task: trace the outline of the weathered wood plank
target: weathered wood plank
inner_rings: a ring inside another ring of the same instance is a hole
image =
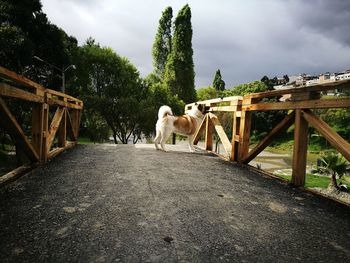
[[[240,114],[238,117],[238,112],[234,112],[233,115],[233,124],[232,131],[231,146],[232,144],[231,158],[229,158],[233,161],[237,161],[238,159],[238,154],[239,140],[239,136],[240,118],[239,120]]]
[[[219,120],[215,114],[209,113],[209,117],[222,143],[229,159],[231,155],[232,147],[230,141],[227,136]]]
[[[47,99],[47,103],[50,105],[55,106],[59,106],[66,107],[74,109],[82,109],[82,106],[78,104],[75,104],[67,102],[61,100],[55,99],[51,97],[51,99],[48,95]]]
[[[209,111],[212,112],[233,112],[237,111],[237,106],[216,106],[214,107],[210,107]]]
[[[307,158],[308,136],[308,123],[302,116],[302,111],[298,109],[295,112],[295,119],[294,142],[293,155],[292,172],[292,176],[291,183],[296,186],[303,186],[305,183],[305,178]]]
[[[296,88],[279,90],[275,90],[257,93],[255,93],[244,96],[244,98],[248,99],[249,98],[257,98],[272,97],[279,96],[287,94],[299,93],[312,92],[318,92],[336,89],[350,89],[350,80],[341,80],[343,81],[338,81],[334,82],[321,84],[312,86]]]
[[[246,104],[242,105],[242,109],[248,111],[254,111],[275,110],[306,109],[329,108],[350,108],[350,99],[322,99],[320,100],[315,100],[288,102],[265,103],[250,104]]]
[[[49,152],[55,137],[57,131],[61,122],[65,109],[60,107],[58,107],[53,118],[51,122],[50,127],[47,138],[47,148]]]
[[[205,149],[211,151],[212,151],[213,146],[212,135],[213,129],[213,125],[209,117],[209,114],[207,114],[206,117],[206,123],[205,140]]]
[[[77,139],[76,131],[75,126],[77,124],[73,123],[73,118],[72,120],[71,114],[74,116],[76,114],[75,110],[71,113],[67,110],[66,114],[67,120],[67,131],[68,135],[71,139],[72,141],[76,141]]]
[[[4,83],[0,83],[0,96],[11,97],[20,99],[32,102],[41,103],[45,102],[44,101],[44,96],[40,96],[23,90],[16,88],[8,84]]]
[[[43,148],[42,146],[44,134],[43,135],[44,121],[44,104],[37,104],[33,106],[32,115],[32,140],[31,142],[35,150],[38,154],[39,156],[39,160],[42,160],[43,156]]]
[[[312,126],[320,133],[321,133],[324,138],[335,148],[350,162],[350,144],[337,133],[325,122],[319,117],[314,114],[310,111],[303,111],[303,116],[309,123]]]
[[[67,129],[67,111],[65,108],[64,110],[60,124],[58,130],[58,147],[65,147],[66,143]]]
[[[19,177],[23,175],[35,167],[35,165],[33,164],[25,164],[17,168],[6,174],[1,176],[0,179],[0,186],[2,186],[11,182],[15,180]]]
[[[238,162],[242,162],[245,157],[248,154],[249,150],[250,137],[251,125],[251,116],[252,116],[250,111],[246,111],[242,109],[240,123],[240,127],[239,138],[240,138],[239,142],[238,157]],[[247,99],[243,100],[242,105],[249,104],[253,102],[251,99]]]
[[[79,103],[83,103],[82,101],[78,99],[64,93],[59,92],[51,89],[46,89],[45,91],[50,94],[53,95],[60,97],[65,98],[69,101],[77,102]]]
[[[48,153],[48,159],[54,158],[55,157],[64,151],[69,149],[75,146],[76,144],[76,142],[67,142],[65,147],[56,148],[52,150]]]
[[[19,83],[27,87],[28,87],[36,89],[45,90],[45,88],[37,83],[34,82],[16,73],[5,68],[0,66],[0,76],[4,77],[5,78]]]
[[[42,156],[41,160],[42,162],[46,162],[48,159],[48,153],[50,149],[47,147],[47,143],[49,134],[49,106],[48,104],[44,104],[43,107],[43,132],[42,151]]]
[[[288,114],[282,121],[271,130],[265,138],[261,140],[255,148],[251,150],[248,154],[242,161],[243,163],[247,164],[252,160],[270,144],[273,140],[279,134],[283,131],[289,128],[294,122],[295,117],[295,113],[293,112],[289,114]]]
[[[30,161],[35,162],[39,160],[39,156],[24,133],[21,127],[16,120],[6,105],[5,101],[0,97],[0,122],[5,129],[14,137],[16,141],[16,145],[18,145],[25,155],[28,157]]]
[[[206,128],[206,120],[207,116],[205,115],[203,119],[194,136],[194,145],[197,145],[200,139],[201,134],[202,135]]]
[[[243,97],[241,96],[233,96],[229,97],[217,98],[208,100],[200,101],[188,104],[185,106],[185,110],[188,110],[196,104],[203,104],[207,106],[211,106],[210,105],[224,102],[228,102],[237,101],[237,105],[240,105],[240,101],[241,101]],[[235,104],[230,104],[233,105]]]

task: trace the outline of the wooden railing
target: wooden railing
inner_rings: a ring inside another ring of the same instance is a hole
[[[292,178],[291,183],[297,186],[303,186],[305,183],[306,163],[308,142],[308,129],[310,124],[313,127],[337,150],[350,162],[350,144],[338,134],[325,122],[318,116],[314,113],[313,109],[342,108],[350,108],[350,98],[339,98],[325,99],[321,98],[321,93],[329,90],[340,89],[350,89],[350,80],[346,80],[306,87],[280,90],[276,90],[251,94],[245,96],[229,97],[196,102],[201,104],[205,104],[208,112],[203,121],[195,136],[195,143],[196,145],[204,132],[205,140],[205,149],[209,151],[213,151],[213,130],[215,129],[225,150],[224,158],[242,163],[247,164],[252,160],[260,153],[275,139],[277,135],[286,130],[294,123],[294,141],[292,171]],[[283,120],[268,133],[266,137],[259,142],[253,149],[249,148],[250,142],[252,118],[252,112],[257,111],[270,111],[272,110],[286,110],[287,113]],[[233,121],[232,124],[232,136],[230,140],[224,130],[218,118],[213,112],[231,112]],[[278,102],[264,102],[263,98],[276,97]],[[186,105],[185,110],[187,112],[192,108],[194,103]],[[282,97],[286,98],[282,101],[278,101]]]
[[[65,150],[75,145],[78,137],[81,113],[83,106],[83,102],[73,97],[44,87],[24,77],[2,67],[0,67],[0,125],[14,140],[17,148],[26,156],[30,163],[44,163],[49,159]],[[11,111],[4,99],[8,97],[32,103],[31,112],[31,130],[30,134],[26,134],[23,128]],[[57,139],[57,145],[53,148],[56,137]],[[55,114],[50,114],[51,109],[55,111]],[[50,122],[50,116],[53,116]]]

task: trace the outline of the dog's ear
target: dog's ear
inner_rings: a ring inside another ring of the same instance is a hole
[[[198,105],[196,101],[195,104],[196,105]]]
[[[203,112],[204,107],[203,104],[200,104],[197,106],[199,111]]]

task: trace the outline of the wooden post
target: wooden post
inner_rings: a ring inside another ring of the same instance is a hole
[[[242,101],[240,100],[236,100],[238,101],[231,101],[231,106],[234,105],[236,106],[236,111],[233,112],[232,135],[231,143],[232,145],[231,157],[230,160],[233,161],[237,161],[238,159],[239,138],[240,125],[241,107]]]
[[[251,119],[252,115],[251,111],[242,109],[241,113],[240,126],[239,139],[238,160],[240,162],[244,161],[243,160],[247,155],[249,151],[250,136],[251,128]],[[252,98],[247,98],[249,99],[243,99],[243,104],[241,105],[250,105],[252,102]]]
[[[295,121],[294,140],[293,157],[292,172],[292,176],[291,183],[296,186],[303,186],[305,183],[306,164],[307,160],[308,135],[308,123],[302,116],[302,110],[297,109],[295,112]]]
[[[45,103],[43,105],[43,124],[42,135],[43,133],[42,142],[42,156],[41,161],[45,163],[48,159],[48,152],[49,150],[47,146],[47,138],[49,134],[48,122],[49,122],[48,118],[49,112],[49,105]]]
[[[212,151],[213,145],[212,138],[213,126],[210,119],[209,114],[207,114],[206,117],[206,125],[205,142],[205,149],[211,151]]]
[[[43,139],[43,135],[44,115],[44,104],[36,104],[33,106],[32,113],[32,140],[31,142],[33,147],[37,153],[39,157],[39,160],[42,161],[43,157],[43,151],[42,153],[43,147],[42,148]]]
[[[66,133],[67,119],[67,108],[64,108],[63,117],[62,115],[62,120],[61,120],[58,132],[58,147],[65,147],[66,145],[66,137],[67,131]]]

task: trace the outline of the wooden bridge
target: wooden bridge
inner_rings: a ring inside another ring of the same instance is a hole
[[[39,163],[43,164],[18,180],[0,188],[0,254],[3,262],[27,261],[32,262],[64,261],[85,262],[281,262],[309,261],[326,262],[346,262],[350,260],[350,211],[348,207],[305,192],[252,170],[246,164],[274,139],[275,135],[295,123],[295,137],[293,171],[293,183],[298,186],[304,183],[307,130],[309,124],[316,128],[331,144],[349,160],[349,144],[337,134],[311,110],[317,108],[350,107],[350,99],[325,100],[319,97],[322,91],[349,86],[346,81],[325,85],[205,101],[208,112],[197,134],[196,141],[203,134],[205,138],[205,149],[194,154],[188,153],[180,146],[172,146],[169,153],[157,152],[152,145],[79,145],[72,150],[57,156],[66,149],[76,144],[81,110],[83,105],[81,101],[67,95],[46,89],[31,81],[0,67],[0,73],[5,80],[0,83],[0,123],[15,139],[18,147],[32,164]],[[248,150],[252,111],[278,109],[289,110],[284,120],[279,124],[253,149]],[[4,97],[29,101],[33,105],[31,134],[27,135],[6,104]],[[226,153],[223,157],[234,162],[227,162],[212,155],[214,129],[223,143]],[[221,119],[213,113],[222,111],[228,113],[232,120],[233,134],[229,140]],[[266,103],[262,98],[290,94],[291,101]],[[22,167],[4,177],[12,178],[27,166]],[[56,155],[51,162],[44,162]],[[186,105],[187,110],[193,105]]]

